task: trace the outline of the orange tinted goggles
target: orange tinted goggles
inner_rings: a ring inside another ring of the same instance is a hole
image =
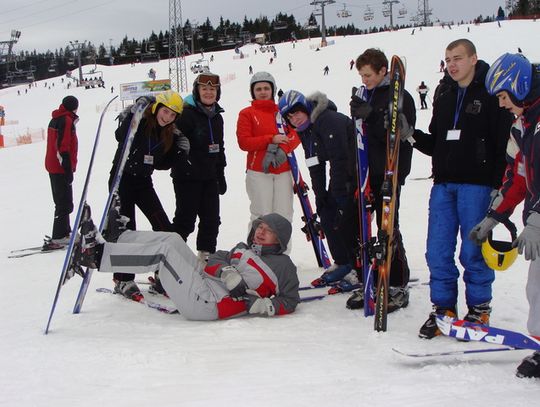
[[[215,87],[220,86],[220,79],[218,75],[206,74],[200,74],[197,79],[197,84],[202,85],[210,85]]]

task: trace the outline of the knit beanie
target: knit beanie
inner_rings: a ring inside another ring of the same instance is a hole
[[[62,105],[64,106],[66,110],[73,112],[78,109],[79,103],[78,99],[76,97],[69,95],[71,96],[66,96],[62,101]]]

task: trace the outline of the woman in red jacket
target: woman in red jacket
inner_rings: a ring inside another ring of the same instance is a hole
[[[253,220],[269,213],[278,213],[292,223],[293,207],[293,197],[292,178],[286,154],[292,151],[299,145],[300,141],[295,131],[290,131],[288,135],[280,134],[276,124],[276,115],[278,108],[274,100],[276,89],[275,81],[272,75],[266,72],[257,72],[252,77],[250,83],[250,91],[253,99],[250,106],[240,111],[237,123],[237,137],[240,148],[248,152],[246,171],[246,187],[250,202],[250,225]]]

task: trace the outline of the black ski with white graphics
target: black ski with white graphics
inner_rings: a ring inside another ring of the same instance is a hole
[[[45,330],[45,334],[48,333],[53,315],[57,304],[61,288],[67,280],[68,273],[71,269],[75,253],[74,249],[76,241],[79,238],[78,231],[81,224],[82,216],[87,208],[86,199],[92,170],[99,141],[103,120],[108,108],[117,97],[116,95],[105,106],[100,116],[92,151],[79,204],[71,235],[70,241],[67,247],[67,252],[64,261],[59,280]]]

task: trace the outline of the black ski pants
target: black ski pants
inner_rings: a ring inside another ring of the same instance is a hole
[[[151,177],[140,177],[124,173],[121,180],[118,191],[121,205],[120,214],[126,216],[130,219],[126,227],[131,230],[136,230],[135,211],[135,207],[138,207],[143,213],[150,223],[153,231],[164,231],[169,232],[173,231],[172,225],[155,191]],[[134,274],[118,273],[114,273],[113,278],[120,281],[130,281],[134,279]]]
[[[197,250],[213,253],[216,251],[217,237],[219,232],[220,218],[220,207],[218,185],[217,180],[213,179],[205,180],[186,180],[174,179],[173,181],[176,199],[176,209],[173,224],[174,230],[186,241],[188,237],[195,229],[195,225],[197,217],[199,218],[196,246]]]
[[[71,231],[69,215],[74,211],[72,185],[68,183],[65,174],[55,174],[49,173],[53,199],[55,206],[53,226],[52,237],[54,239],[60,239],[70,235]]]

